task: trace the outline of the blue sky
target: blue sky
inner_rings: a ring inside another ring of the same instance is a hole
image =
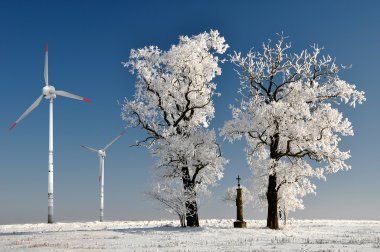
[[[230,46],[228,53],[238,50],[245,52],[252,47],[259,48],[262,42],[282,31],[289,36],[293,44],[293,50],[298,51],[316,43],[326,48],[325,52],[335,56],[339,64],[352,65],[352,69],[341,73],[341,77],[366,92],[367,102],[355,109],[341,108],[354,125],[355,137],[343,138],[342,149],[350,149],[353,157],[349,161],[353,170],[328,176],[326,183],[317,181],[317,194],[305,198],[306,209],[290,215],[296,218],[379,219],[380,202],[378,180],[380,176],[379,101],[378,71],[380,55],[380,2],[376,1],[148,1],[0,1],[0,150],[2,162],[0,168],[0,224],[15,223],[45,222],[47,217],[48,119],[48,104],[46,100],[10,133],[7,129],[41,93],[43,84],[44,43],[49,42],[49,82],[57,88],[93,99],[91,104],[59,97],[54,104],[55,192],[55,221],[97,220],[99,213],[98,159],[96,155],[79,148],[82,143],[99,149],[122,131],[124,124],[120,117],[120,102],[134,93],[134,78],[120,63],[127,60],[131,49],[154,44],[165,50],[178,41],[178,35],[193,35],[212,29],[218,29]],[[128,129],[126,135],[111,147],[107,153],[105,165],[105,220],[133,220],[175,218],[160,211],[158,205],[147,200],[143,193],[149,189],[153,160],[146,149],[128,147],[145,134],[140,129]],[[246,179],[250,174],[243,151],[244,143],[229,144],[223,141],[222,152],[231,161],[225,170],[225,176],[218,187],[212,188],[213,197],[201,203],[200,218],[235,218],[235,210],[220,201],[227,187],[235,185],[237,174]],[[211,126],[218,130],[231,115],[228,106],[237,99],[238,79],[230,63],[222,65],[223,73],[216,81],[222,96],[216,99],[216,117]],[[250,207],[245,209],[245,218],[265,218],[265,213]]]

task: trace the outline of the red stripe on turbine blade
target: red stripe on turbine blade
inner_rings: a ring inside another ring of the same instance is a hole
[[[83,145],[79,145],[83,148],[85,148],[85,146]]]
[[[124,129],[120,134],[121,136],[125,134],[126,132]]]
[[[17,125],[16,121],[15,123],[13,123],[9,130],[11,130]]]
[[[98,178],[99,180],[99,184],[101,182],[101,178],[103,177],[99,176]]]
[[[46,43],[45,48],[45,52],[48,52],[48,43]]]
[[[81,99],[86,102],[92,102],[92,100],[85,98]]]

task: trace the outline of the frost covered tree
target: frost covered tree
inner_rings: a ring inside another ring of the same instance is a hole
[[[355,86],[339,78],[338,73],[346,67],[336,65],[334,59],[328,55],[322,56],[320,47],[313,45],[310,50],[305,49],[299,53],[289,53],[292,44],[286,42],[284,35],[280,35],[278,40],[274,45],[270,40],[264,44],[261,52],[251,50],[245,57],[240,52],[236,52],[231,56],[231,61],[235,66],[240,79],[240,87],[241,100],[238,107],[232,107],[232,120],[226,122],[220,133],[231,141],[245,137],[247,143],[246,150],[248,162],[253,172],[255,193],[255,202],[267,206],[267,226],[272,229],[279,229],[278,212],[293,210],[303,207],[302,197],[309,193],[315,193],[316,186],[309,179],[314,178],[325,179],[325,174],[350,169],[349,165],[344,162],[350,157],[349,151],[341,151],[338,146],[342,136],[349,136],[354,134],[351,124],[338,109],[339,105],[344,103],[354,107],[356,103],[361,103],[365,101],[364,92],[357,91]]]
[[[186,227],[186,216],[187,210],[185,205],[188,200],[184,192],[183,187],[176,185],[161,183],[159,182],[152,187],[151,191],[147,192],[148,197],[157,201],[161,204],[162,208],[172,214],[176,214],[179,218],[181,227]]]
[[[184,205],[187,209],[186,218],[187,226],[199,226],[197,201],[196,203],[197,192],[220,179],[223,174],[223,165],[227,162],[221,155],[214,131],[206,129],[214,115],[213,96],[218,95],[215,91],[217,85],[212,81],[217,75],[221,75],[220,60],[216,54],[223,54],[228,46],[216,30],[190,37],[181,35],[178,45],[172,45],[168,51],[163,51],[154,46],[146,47],[131,51],[129,61],[124,64],[136,77],[134,100],[125,99],[122,109],[122,118],[126,121],[128,126],[143,128],[147,134],[146,138],[138,141],[136,145],[149,147],[153,155],[158,157],[156,168],[161,171],[161,179],[181,180],[185,196],[189,199]]]

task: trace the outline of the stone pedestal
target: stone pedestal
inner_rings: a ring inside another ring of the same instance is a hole
[[[234,228],[246,228],[247,226],[246,222],[244,221],[235,221],[234,224]]]
[[[243,209],[242,192],[242,188],[240,188],[240,184],[238,188],[237,189],[236,205],[237,207],[237,219],[234,223],[234,228],[246,228],[247,226],[247,225],[243,218]]]

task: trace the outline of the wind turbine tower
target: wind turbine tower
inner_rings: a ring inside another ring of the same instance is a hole
[[[48,223],[53,223],[54,205],[53,182],[54,174],[53,151],[53,101],[57,96],[61,96],[78,100],[81,100],[86,102],[90,102],[90,100],[64,91],[55,90],[55,87],[49,84],[48,75],[48,44],[46,44],[45,49],[45,56],[44,75],[45,85],[42,90],[42,93],[37,99],[13,124],[10,128],[11,130],[22,120],[38,106],[43,98],[49,100],[49,154],[48,177]]]
[[[119,135],[103,148],[98,150],[95,149],[84,145],[80,146],[90,151],[95,152],[98,154],[99,158],[99,181],[101,185],[100,196],[100,221],[102,222],[104,218],[104,161],[106,154],[106,150],[122,136],[124,135],[125,131],[124,131],[119,134]]]

